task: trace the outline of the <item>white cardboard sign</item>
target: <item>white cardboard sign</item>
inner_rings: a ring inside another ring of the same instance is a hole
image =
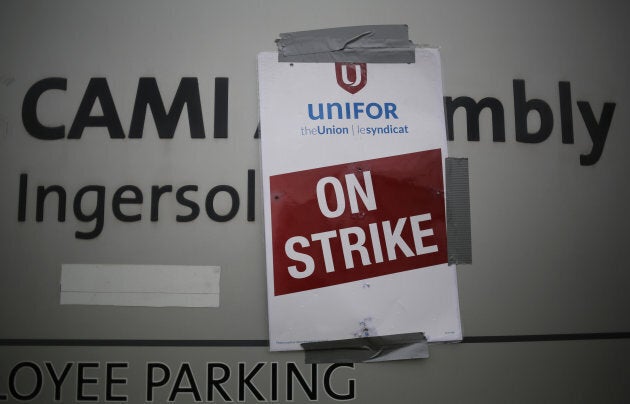
[[[271,350],[300,350],[300,343],[370,336],[424,332],[429,342],[462,340],[455,267],[447,264],[446,227],[443,161],[447,154],[443,108],[440,57],[437,49],[416,49],[416,63],[406,64],[280,63],[276,53],[259,54],[259,85],[270,342]]]

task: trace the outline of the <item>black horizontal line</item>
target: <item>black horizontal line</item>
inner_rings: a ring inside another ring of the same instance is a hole
[[[86,347],[145,347],[269,347],[269,340],[209,340],[172,340],[168,339],[164,340],[152,339],[0,339],[0,346],[53,346]]]
[[[55,346],[78,347],[269,347],[269,340],[261,339],[220,339],[214,340],[164,339],[47,339],[0,339],[0,346]],[[526,335],[465,336],[461,343],[495,343],[518,342],[538,342],[617,339],[630,339],[630,332],[610,332],[607,333],[548,334]]]
[[[491,343],[514,342],[536,342],[559,341],[593,340],[610,339],[630,339],[630,332],[609,332],[607,333],[584,333],[562,334],[544,334],[528,335],[488,336],[465,336],[462,341],[464,343]]]
[[[74,290],[61,290],[61,293],[71,293],[94,294],[157,294],[180,295],[218,295],[218,292],[186,292],[152,291],[96,291]]]

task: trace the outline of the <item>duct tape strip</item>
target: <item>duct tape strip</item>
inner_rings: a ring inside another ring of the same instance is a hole
[[[428,344],[424,334],[420,332],[396,335],[380,336],[331,341],[313,342],[301,344],[305,352],[305,362],[309,364],[316,363],[342,363],[375,362],[423,358],[429,358]]]
[[[448,249],[448,264],[472,264],[471,224],[468,159],[464,158],[453,158],[447,157],[445,162],[446,182],[447,237]]]
[[[415,63],[415,46],[408,38],[408,25],[367,25],[363,26],[344,27],[288,33],[281,33],[280,38],[276,40],[279,53],[278,62],[296,62],[307,63],[330,62],[381,63]]]

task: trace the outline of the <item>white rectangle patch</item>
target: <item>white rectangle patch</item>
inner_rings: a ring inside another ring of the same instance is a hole
[[[60,304],[85,305],[144,306],[155,307],[219,307],[220,277],[220,266],[121,265],[100,264],[62,264]]]

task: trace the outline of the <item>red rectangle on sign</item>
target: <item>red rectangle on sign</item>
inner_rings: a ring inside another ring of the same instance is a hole
[[[447,262],[447,254],[442,157],[439,149],[331,166],[272,176],[270,181],[272,241],[273,247],[274,295],[282,295],[427,267]]]

